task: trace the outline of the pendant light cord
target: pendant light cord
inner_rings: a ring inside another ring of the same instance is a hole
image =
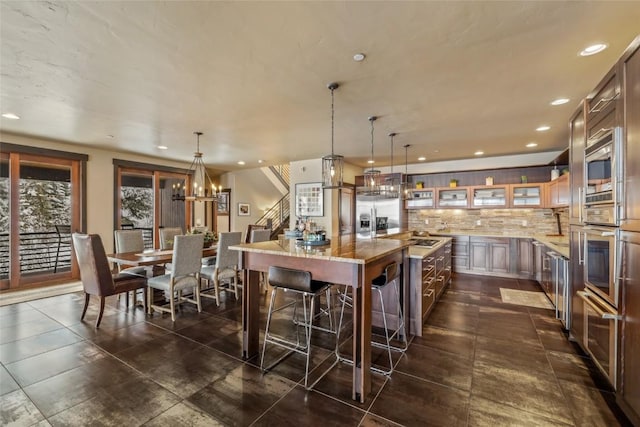
[[[373,171],[374,169],[374,121],[378,118],[374,116],[368,117],[371,124],[371,161],[372,161],[370,170]]]
[[[332,158],[334,155],[334,92],[335,88],[331,87],[331,152]]]

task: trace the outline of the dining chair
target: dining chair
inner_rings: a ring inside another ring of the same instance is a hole
[[[126,230],[114,230],[115,246],[116,253],[133,252],[142,253],[144,249],[144,242],[142,230],[137,230],[130,229]],[[145,277],[153,277],[153,272],[152,267],[138,266],[123,268],[121,264],[117,264],[118,272],[124,274],[130,274]],[[129,307],[129,294],[127,291],[125,305]],[[134,293],[134,304],[135,302],[135,291]]]
[[[165,227],[159,229],[160,247],[161,250],[167,250],[173,248],[174,241],[174,237],[178,235],[182,235],[183,233],[182,228],[178,227]]]
[[[172,269],[170,273],[153,277],[147,280],[148,290],[147,296],[148,300],[147,304],[149,315],[155,309],[159,311],[167,312],[171,313],[171,319],[175,322],[175,305],[176,297],[179,301],[185,301],[193,303],[197,305],[198,312],[201,312],[200,290],[199,286],[200,280],[201,258],[204,240],[203,234],[197,234],[193,235],[175,235],[173,247]],[[170,308],[152,304],[152,289],[164,290],[169,299]],[[193,289],[193,295],[195,299],[182,296],[182,291],[186,289]]]
[[[144,243],[142,230],[114,230],[115,248],[116,253],[135,252],[140,253],[144,251]],[[118,269],[120,273],[139,275],[146,277],[150,277],[149,271],[148,267],[139,266],[124,268],[118,263]]]
[[[84,319],[88,306],[90,295],[97,295],[100,299],[100,310],[94,327],[99,327],[103,314],[106,297],[124,292],[134,291],[141,288],[146,295],[146,287],[147,281],[146,277],[135,275],[118,273],[113,276],[100,236],[96,234],[85,235],[87,234],[74,233],[72,236],[73,244],[80,271],[81,280],[85,294],[85,302],[80,320]]]
[[[262,230],[267,228],[267,225],[249,224],[247,228],[247,231],[245,237],[245,243],[251,243],[251,239],[252,233],[255,230]]]
[[[207,281],[208,288],[204,289],[202,295],[203,297],[215,299],[217,306],[220,302],[220,287],[223,280],[229,282],[229,286],[232,286],[237,299],[239,297],[238,290],[238,275],[239,253],[234,250],[230,250],[229,246],[241,244],[242,232],[222,232],[219,236],[215,266],[202,266],[201,277]],[[207,292],[213,291],[212,295]],[[213,287],[210,286],[213,281]]]

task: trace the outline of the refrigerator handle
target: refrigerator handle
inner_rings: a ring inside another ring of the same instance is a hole
[[[581,223],[583,223],[583,201],[584,187],[579,187],[578,190],[578,201],[579,221]]]
[[[582,246],[581,239],[582,241],[582,232],[578,232],[578,265],[584,265],[583,250],[584,249]]]

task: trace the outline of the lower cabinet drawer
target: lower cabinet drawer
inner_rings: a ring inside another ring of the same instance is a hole
[[[435,278],[432,278],[432,283],[429,285],[425,284],[423,287],[422,300],[422,314],[423,320],[426,315],[432,308],[435,302],[436,297]]]

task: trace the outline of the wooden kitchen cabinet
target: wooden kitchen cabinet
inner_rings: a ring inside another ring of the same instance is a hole
[[[624,210],[623,217],[620,225],[623,230],[640,231],[640,109],[640,36],[635,39],[630,48],[625,54],[621,62],[622,74],[625,83],[624,98],[625,154],[623,158],[624,182],[623,202]]]
[[[453,188],[436,188],[437,192],[437,208],[456,208],[465,209],[469,207],[469,189],[462,187],[457,187]]]
[[[452,240],[452,252],[451,254],[452,258],[451,262],[454,271],[459,271],[463,272],[469,269],[469,244],[469,236],[454,236]]]
[[[559,178],[548,183],[548,207],[552,208],[559,207],[565,207],[569,206],[569,174],[563,174]]]
[[[545,183],[530,183],[526,184],[510,184],[510,195],[509,206],[513,208],[540,208],[544,206],[545,187]]]
[[[508,207],[508,185],[502,186],[479,186],[471,187],[470,191],[471,195],[471,208],[504,208]]]
[[[451,275],[451,258],[452,244],[450,240],[437,250],[421,259],[417,258],[411,258],[410,267],[410,314],[409,327],[410,333],[418,336],[422,336],[422,326],[449,282]]]
[[[535,274],[534,246],[532,244],[532,239],[524,238],[512,238],[512,243],[515,248],[516,256],[516,260],[517,260],[515,273],[520,277],[525,278],[533,278]]]
[[[408,196],[405,202],[405,209],[417,209],[434,208],[436,204],[435,193],[435,189],[431,188],[427,189],[413,189],[408,191]]]
[[[570,160],[569,164],[570,172],[569,185],[570,183],[569,206],[569,213],[570,223],[575,224],[581,224],[583,221],[583,212],[582,214],[585,186],[585,165],[584,152],[586,144],[586,101],[583,101],[570,120]]]
[[[510,238],[476,237],[471,236],[470,239],[470,270],[474,272],[488,272],[509,273],[510,267]]]

